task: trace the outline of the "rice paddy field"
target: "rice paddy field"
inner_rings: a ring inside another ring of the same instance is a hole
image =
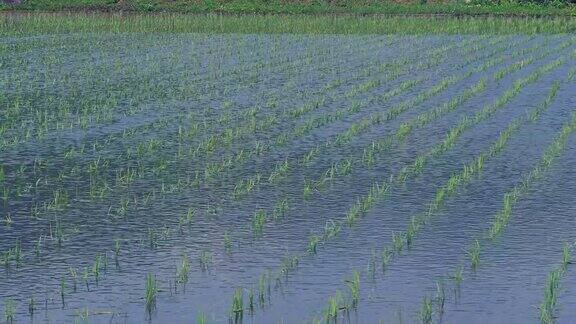
[[[277,18],[283,25],[269,28],[274,20],[263,17],[132,17],[27,15],[1,17],[0,28],[0,323],[576,323],[576,270],[573,265],[576,231],[576,35],[570,32],[573,21],[511,20],[448,20],[361,18],[352,25],[349,18],[312,18],[304,25]]]

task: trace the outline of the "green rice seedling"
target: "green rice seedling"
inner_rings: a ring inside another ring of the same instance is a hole
[[[150,316],[152,312],[156,306],[157,295],[159,291],[158,283],[155,277],[151,274],[147,274],[146,278],[145,289],[145,308]]]
[[[88,267],[84,267],[83,275],[82,277],[87,291],[90,291],[89,286],[89,272]]]
[[[15,319],[15,307],[14,302],[11,298],[7,298],[5,301],[4,310],[4,317],[7,323],[13,323]]]
[[[560,280],[562,276],[562,271],[555,270],[549,273],[546,283],[544,295],[544,299],[540,307],[540,319],[542,323],[552,323],[554,318],[554,310],[558,297],[560,284]]]
[[[309,180],[305,180],[305,183],[303,191],[303,195],[305,200],[309,200],[311,198],[314,191],[314,184]]]
[[[206,324],[207,322],[206,316],[203,312],[199,312],[196,317],[196,324]]]
[[[269,292],[270,288],[267,277],[265,274],[261,274],[258,280],[258,300],[261,307],[264,305],[266,293]]]
[[[479,263],[481,249],[480,244],[478,240],[475,240],[475,242],[471,248],[467,252],[470,259],[471,268],[474,270],[476,269]]]
[[[417,233],[421,225],[419,221],[418,221],[416,217],[412,216],[411,220],[406,232],[406,244],[408,248],[410,248],[412,244],[413,240]]]
[[[315,147],[303,156],[302,161],[301,163],[306,166],[310,165],[318,153],[319,149],[316,147]]]
[[[282,261],[282,263],[280,269],[280,274],[287,275],[291,271],[295,270],[297,267],[299,263],[299,257],[297,256],[286,256]]]
[[[225,230],[224,235],[224,248],[227,253],[230,253],[232,249],[232,240],[230,235],[227,230],[226,232]]]
[[[73,292],[77,292],[78,274],[78,272],[76,268],[70,267],[69,270],[70,275],[72,279],[73,287]]]
[[[58,246],[62,246],[62,243],[64,239],[64,235],[61,221],[57,218],[54,223],[55,223],[53,230],[53,234],[52,231],[52,227],[51,226],[50,232],[51,237],[56,239]],[[52,223],[49,225],[52,226]]]
[[[151,228],[148,228],[148,235],[149,245],[152,250],[158,246],[158,236],[155,230]]]
[[[432,323],[433,307],[432,302],[429,297],[424,297],[421,307],[418,313],[418,317],[421,323],[426,324]]]
[[[363,211],[362,203],[359,199],[347,212],[346,215],[346,219],[349,226],[352,227],[356,222],[361,215]]]
[[[176,283],[184,285],[188,282],[190,269],[190,263],[187,255],[185,253],[182,258],[181,264],[179,268],[177,268],[177,276]]]
[[[350,159],[344,159],[344,160],[338,163],[337,166],[337,174],[340,176],[345,176],[350,174],[352,170],[352,160]]]
[[[235,292],[234,292],[231,310],[232,315],[234,316],[236,320],[241,319],[243,314],[244,308],[243,297],[244,293],[242,288],[236,288]]]
[[[36,242],[34,246],[34,251],[37,258],[40,257],[41,252],[42,240],[42,236],[40,236]]]
[[[358,305],[360,294],[360,275],[358,271],[354,271],[351,279],[347,281],[348,288],[351,296],[352,303],[351,303],[353,308],[356,308]]]
[[[288,199],[284,198],[280,200],[275,204],[273,215],[274,220],[277,220],[284,217],[286,214],[289,208]]]
[[[253,231],[255,235],[261,235],[266,221],[266,212],[262,209],[258,209],[255,213],[253,217],[252,222]]]
[[[343,300],[341,292],[337,290],[336,294],[334,296],[330,296],[328,302],[328,306],[325,310],[324,312],[326,320],[336,319],[338,316],[339,311],[343,308]]]
[[[12,249],[13,258],[17,266],[21,265],[22,261],[22,251],[20,239],[17,239],[15,245]]]
[[[289,171],[289,166],[288,159],[285,159],[283,163],[278,164],[275,168],[271,173],[268,179],[269,183],[276,183],[281,179],[285,177]]]
[[[325,225],[324,229],[323,238],[324,241],[327,241],[331,239],[337,235],[341,230],[341,224],[336,222],[332,220],[328,220]]]
[[[92,267],[92,273],[94,277],[96,284],[98,284],[101,272],[102,264],[102,256],[99,254],[98,254],[95,259],[94,263]]]
[[[369,261],[368,262],[367,268],[367,272],[371,277],[373,280],[375,277],[377,268],[378,258],[378,257],[375,250],[372,250],[372,253]]]
[[[206,251],[202,251],[200,254],[199,258],[200,266],[203,271],[207,271],[209,268],[212,262],[212,255],[210,252]]]
[[[571,265],[571,249],[570,245],[566,244],[565,244],[563,248],[562,259],[561,268],[565,270],[570,263]]]
[[[205,210],[206,216],[210,217],[214,217],[218,214],[218,210],[216,206],[211,204],[207,204],[206,211]]]
[[[385,272],[394,254],[394,253],[390,248],[386,247],[382,250],[381,257],[382,271]]]
[[[463,279],[463,271],[462,267],[458,267],[454,273],[454,274],[452,277],[453,280],[456,285],[459,286],[461,283]]]
[[[392,239],[394,250],[396,253],[400,253],[402,250],[404,245],[404,241],[402,235],[399,233],[393,233],[392,235]]]
[[[310,254],[316,254],[317,252],[317,247],[320,241],[320,238],[316,235],[314,234],[310,236],[308,244],[307,251]]]
[[[3,221],[4,221],[4,223],[6,227],[10,227],[12,225],[13,221],[11,217],[10,213],[6,213],[6,214]]]
[[[362,157],[362,161],[365,166],[369,167],[375,164],[375,152],[373,148],[374,147],[370,147],[368,148],[364,148]],[[372,142],[372,146],[376,143]]]

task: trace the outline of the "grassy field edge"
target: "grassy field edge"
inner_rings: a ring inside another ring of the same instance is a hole
[[[202,14],[209,13],[232,14],[346,14],[369,15],[377,14],[382,15],[437,15],[460,16],[495,16],[518,17],[576,16],[576,6],[565,4],[507,3],[493,4],[439,3],[417,4],[402,4],[386,2],[364,2],[342,1],[330,2],[324,1],[296,2],[257,0],[241,0],[223,1],[205,0],[199,1],[177,0],[173,1],[151,0],[70,0],[55,1],[47,0],[28,0],[19,5],[12,5],[0,4],[0,10],[7,12],[47,11],[122,12],[145,13],[155,12],[172,13],[189,13]]]

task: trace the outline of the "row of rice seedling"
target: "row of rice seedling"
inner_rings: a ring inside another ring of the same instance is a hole
[[[353,213],[361,213],[366,211],[374,202],[378,200],[377,198],[384,197],[388,189],[388,186],[385,181],[383,185],[375,185],[367,196],[350,210]],[[316,251],[318,244],[318,239],[314,240],[314,238],[323,237],[322,235],[318,236],[315,236],[311,238],[310,242],[317,242],[314,244],[309,243],[308,247],[313,246],[313,249],[308,248],[308,251]],[[556,64],[549,65],[545,68],[535,72],[534,75],[539,75],[555,67],[559,63],[554,63]],[[287,272],[283,269],[277,272],[280,273],[284,273]],[[293,256],[293,258],[299,259],[301,257]],[[332,237],[330,234],[324,237]],[[403,245],[402,241],[399,241],[401,245]],[[367,209],[362,207],[367,206]]]
[[[206,82],[205,78],[199,78],[201,79],[197,79],[198,83],[194,82],[195,83],[187,83],[186,85],[190,90],[190,86],[193,85],[198,86],[204,84],[204,87],[206,87]],[[144,78],[146,79],[150,79],[155,75],[157,74],[153,73],[156,69],[153,67],[158,66],[159,63],[153,61],[152,65],[152,69],[150,69],[149,74],[149,78]],[[11,114],[11,115],[20,116],[25,115],[22,111],[21,105],[18,105],[13,107],[18,107],[18,110],[15,110],[15,114]],[[240,64],[239,66],[246,71],[251,71],[256,69],[253,68],[258,67],[258,65],[254,66],[250,65],[246,66],[244,66]],[[280,60],[279,64],[280,63],[286,65],[286,63],[292,63],[290,58],[289,60],[283,59],[285,60]],[[214,82],[219,82],[219,83],[223,81],[221,77],[218,76],[218,78],[212,78],[213,83]],[[96,105],[97,110],[93,111],[95,110],[90,109],[90,111],[94,112],[99,113],[102,111],[102,107],[97,107]],[[73,99],[77,102],[78,101],[84,101],[87,99],[85,98],[79,97],[81,98],[71,98]],[[237,77],[238,72],[233,71],[231,71],[235,73],[230,73],[230,76]],[[87,104],[83,104],[82,106],[83,108],[82,112],[84,113],[89,112],[85,109],[86,105]],[[69,107],[72,105],[68,104],[61,105],[63,104],[61,104],[58,106],[63,107]],[[73,91],[72,92],[72,93],[76,93],[80,91],[81,89],[80,87],[80,89]],[[140,76],[139,80],[137,81],[141,82],[144,82]],[[58,118],[62,119],[64,117],[59,115],[58,113]],[[283,55],[279,55],[280,59],[285,57]],[[132,89],[132,88],[125,89],[125,86],[121,89],[125,90]],[[326,48],[320,48],[325,52],[326,52]],[[22,82],[14,82],[17,84],[22,84]],[[29,96],[27,96],[26,100],[30,100]],[[311,53],[305,53],[305,55],[309,55]],[[44,94],[40,93],[39,95],[40,97]],[[19,102],[17,97],[15,102]],[[109,83],[109,80],[104,80],[108,83]],[[43,98],[41,97],[37,99],[41,100]],[[216,72],[221,73],[220,71],[216,70]],[[258,63],[256,64],[262,65],[262,63]],[[107,84],[103,85],[106,86],[110,86]],[[201,75],[199,71],[197,74]],[[93,99],[90,97],[88,97],[88,99]],[[240,71],[244,71],[242,70],[237,70]],[[325,61],[329,61],[331,60],[327,60]],[[258,62],[258,60],[255,61]],[[253,56],[252,59],[254,58]],[[202,83],[199,82],[204,82]]]
[[[125,186],[126,183],[130,183],[131,182],[129,179],[134,176],[130,176],[131,172],[129,169],[125,169],[119,174],[118,179],[119,177],[118,183],[122,185],[119,186]],[[327,234],[329,232],[333,232],[338,231],[334,228],[337,228],[332,226],[330,230],[326,230]],[[317,243],[313,246],[318,246],[318,241],[316,241]],[[248,296],[250,296],[250,294],[248,290],[245,292],[248,292]],[[248,301],[252,298],[248,297]],[[252,304],[254,304],[249,302],[248,305]],[[261,225],[261,222],[257,223]],[[183,265],[183,269],[185,268]],[[249,309],[252,307],[248,307]]]
[[[442,203],[438,199],[444,200],[450,195],[455,193],[459,186],[464,185],[479,176],[485,162],[503,150],[510,136],[522,126],[521,122],[515,120],[509,124],[509,126],[491,146],[463,168],[459,173],[452,175],[445,185],[438,190],[435,198],[431,201],[429,211],[421,215],[414,216],[411,218],[406,232],[393,234],[391,245],[384,248],[381,253],[381,267],[384,272],[394,258],[399,256],[405,246],[409,248],[412,245],[417,233],[421,230],[421,227],[427,223],[432,213],[437,212]],[[379,193],[377,190],[373,190],[349,211],[354,222],[361,215],[372,206],[379,196],[371,192]],[[432,304],[436,302],[439,305],[444,305],[445,297],[437,298],[426,297],[423,301],[419,316],[423,322],[427,322],[431,321],[432,311]],[[538,115],[549,106],[558,89],[558,84],[555,84],[552,89],[551,94],[545,99],[544,103],[532,110],[530,116]],[[473,264],[478,260],[480,248],[477,240],[474,245],[468,251]],[[376,188],[385,188],[381,197],[385,196],[386,192],[394,182],[392,178],[389,184],[375,187]],[[440,291],[444,291],[444,286],[439,281],[438,286],[442,285]],[[519,119],[524,119],[528,122],[528,117],[523,117]],[[499,70],[493,75],[499,75]],[[376,267],[375,260],[374,261],[374,268]],[[461,275],[457,277],[461,279]]]
[[[304,184],[304,188],[303,192],[305,198],[309,198],[312,192],[319,188],[324,182],[332,180],[335,177],[339,175],[346,175],[350,174],[351,166],[357,165],[355,159],[343,159],[340,163],[334,164],[323,174],[319,180],[312,182],[308,181]],[[479,85],[476,85],[471,88],[471,93],[466,96],[471,96],[478,91],[482,90],[483,86],[482,87],[483,82],[481,81]],[[288,166],[287,160],[279,166],[283,173],[286,177]],[[278,171],[274,170],[270,177],[276,180]],[[450,107],[454,107],[458,101],[454,101],[456,102],[451,102]],[[379,147],[382,145],[380,140],[377,147]],[[403,106],[410,106],[412,105],[406,104]],[[364,160],[365,156],[362,157]],[[386,141],[384,139],[384,144]]]
[[[524,174],[521,180],[511,189],[505,193],[503,198],[502,209],[495,214],[489,228],[481,232],[478,238],[474,240],[468,248],[464,249],[466,256],[464,258],[474,272],[481,265],[481,253],[485,245],[492,243],[500,236],[507,225],[512,214],[513,210],[519,199],[526,195],[536,182],[540,180],[544,177],[547,170],[551,167],[553,163],[562,153],[569,137],[576,129],[576,114],[572,114],[552,143],[547,147],[542,156],[533,169],[529,172]],[[530,111],[527,115],[520,118],[513,122],[512,126],[518,127],[522,124],[534,123],[539,119],[542,113],[548,109],[554,98],[560,86],[560,82],[556,82],[552,87],[549,94],[542,103]],[[552,291],[548,291],[544,301],[540,309],[540,317],[542,321],[547,323],[553,320],[553,310],[555,303],[555,298],[554,294],[557,287],[551,286]],[[458,279],[453,281],[457,286],[463,281],[462,267],[460,264],[455,271],[458,275],[452,275],[450,276]],[[566,82],[573,78],[575,69],[568,74]],[[561,272],[555,272],[553,276],[557,276]],[[497,143],[502,146],[503,139]],[[502,135],[508,137],[509,132]],[[567,255],[566,248],[564,254]],[[553,279],[560,279],[556,277]]]
[[[487,83],[486,79],[482,79],[465,90],[461,95],[457,95],[452,99],[417,116],[413,119],[403,123],[394,131],[394,135],[372,142],[363,149],[361,157],[353,158],[347,158],[334,163],[326,172],[313,182],[316,186],[320,186],[327,181],[334,180],[334,175],[339,173],[334,171],[338,165],[345,161],[357,166],[361,165],[370,166],[373,164],[377,154],[382,154],[388,151],[394,139],[401,141],[414,130],[423,127],[438,118],[458,108],[468,100],[484,91],[487,87]],[[482,65],[474,72],[481,72],[490,66],[488,65]],[[509,67],[498,71],[493,75],[500,75],[502,71],[510,71]],[[553,52],[546,52],[539,57],[543,57]],[[538,48],[542,45],[537,45],[534,49]],[[520,53],[514,53],[513,57]],[[520,52],[524,54],[525,50]]]
[[[258,217],[258,215],[262,215],[262,214],[261,210],[260,212],[256,212],[255,220],[256,219],[260,219],[261,221],[262,217]],[[252,183],[256,183],[259,181],[255,181],[251,182],[247,182],[248,184]],[[257,222],[255,223],[262,224],[262,222],[261,222]],[[261,226],[257,226],[256,228],[261,228]],[[280,204],[280,203],[279,201],[279,205],[286,205],[284,204]],[[253,187],[253,185],[250,185],[250,187]],[[283,164],[286,165],[286,163]],[[257,176],[258,178],[258,175]]]
[[[551,271],[549,272],[544,289],[544,294],[542,302],[540,306],[540,322],[547,324],[554,323],[554,319],[557,318],[556,311],[559,294],[560,292],[561,282],[567,271],[568,265],[572,264],[572,252],[574,251],[575,243],[570,244],[565,244],[562,251],[562,259],[560,265]]]
[[[407,231],[403,234],[394,234],[391,246],[383,249],[382,254],[382,268],[384,269],[392,261],[394,256],[398,256],[405,244],[409,246],[411,245],[417,233],[429,218],[440,206],[437,198],[440,197],[446,198],[446,191],[450,188],[450,192],[454,192],[458,184],[465,180],[471,180],[475,170],[482,167],[484,162],[485,158],[475,160],[470,167],[466,166],[461,177],[452,176],[445,186],[438,190],[439,193],[445,193],[436,196],[431,205],[430,210],[422,215],[413,217]],[[354,207],[350,209],[350,213],[362,215],[377,201],[379,197],[384,197],[390,185],[394,183],[394,179],[390,179],[390,183],[384,182],[380,185],[375,185],[368,195],[362,198]],[[559,65],[558,61],[550,63],[523,80],[531,80],[535,77],[531,75],[538,75]],[[397,177],[397,181],[405,181],[406,178]],[[501,141],[496,144],[499,147],[503,146]],[[491,155],[497,153],[496,149],[492,151]]]
[[[325,145],[318,145],[312,148],[300,157],[297,159],[302,162],[300,164],[305,167],[309,165],[312,159],[318,156],[321,150],[325,149],[331,145],[328,143]],[[279,164],[276,169],[273,170],[268,178],[273,181],[277,181],[280,176],[285,177],[289,175],[288,171],[296,169],[289,167],[288,160],[286,160]],[[389,92],[382,95],[385,98],[393,96],[397,92],[406,87],[412,87],[416,83],[422,82],[418,79],[413,80],[409,80],[401,84],[399,88],[395,88]],[[406,101],[399,105],[403,110],[418,104],[418,100],[414,99],[411,101]],[[430,93],[435,93],[450,84],[452,80],[448,80],[445,84],[438,85],[439,88],[434,88],[430,90]],[[313,191],[311,187],[312,183],[308,183],[304,191],[309,193]],[[307,129],[313,129],[314,123],[307,125]],[[420,101],[426,97],[424,95],[419,97]],[[371,100],[378,100],[382,98],[375,97]],[[253,179],[246,180],[242,179],[239,181],[248,181]],[[336,167],[333,167],[332,170],[333,172]],[[372,119],[378,121],[378,118]],[[366,106],[368,103],[364,103]],[[350,128],[357,129],[353,127]]]

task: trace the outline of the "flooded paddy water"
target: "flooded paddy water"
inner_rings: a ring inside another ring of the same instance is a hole
[[[349,36],[205,34],[81,34],[1,37],[0,72],[0,304],[4,322],[81,323],[315,323],[319,322],[384,323],[570,323],[576,320],[575,270],[570,259],[575,245],[576,86],[576,38],[572,35],[375,35]]]

